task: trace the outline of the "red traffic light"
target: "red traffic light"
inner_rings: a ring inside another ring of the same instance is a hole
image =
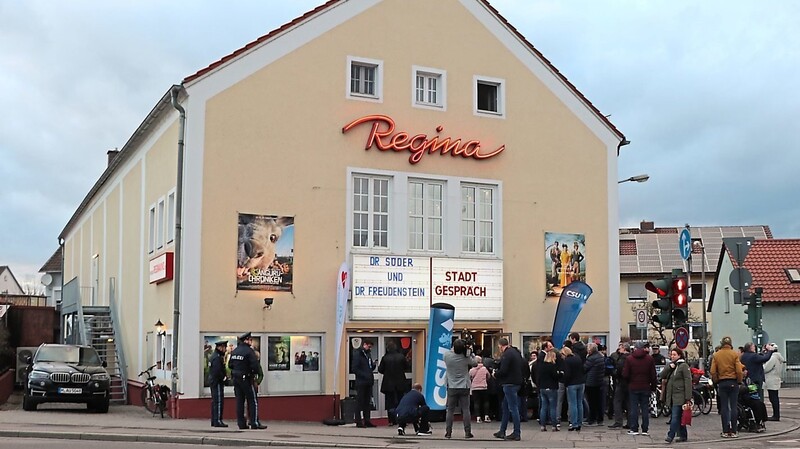
[[[688,297],[688,286],[686,278],[679,277],[672,280],[672,292],[673,304],[677,307],[684,307],[687,305]]]
[[[669,278],[653,281],[648,281],[645,285],[646,290],[655,293],[659,297],[664,297],[669,296],[669,290],[670,286],[669,282]]]

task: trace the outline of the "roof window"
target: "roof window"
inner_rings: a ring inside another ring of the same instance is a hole
[[[800,269],[796,268],[790,268],[785,270],[789,278],[790,282],[795,283],[800,283]]]

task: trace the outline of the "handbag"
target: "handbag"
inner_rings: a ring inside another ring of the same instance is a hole
[[[693,408],[692,404],[685,404],[682,406],[681,425],[683,426],[687,426],[692,424],[692,408]]]

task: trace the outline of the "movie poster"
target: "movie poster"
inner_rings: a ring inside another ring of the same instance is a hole
[[[245,214],[239,213],[238,218],[237,273],[237,290],[255,290],[292,292],[293,269],[294,217]]]
[[[586,265],[585,234],[570,234],[545,232],[545,246],[544,255],[546,284],[545,282],[546,297],[560,297],[562,290],[573,281],[586,281]]]
[[[210,367],[211,358],[215,349],[215,343],[219,341],[226,341],[227,343],[223,356],[223,363],[226,371],[227,379],[224,386],[233,386],[229,364],[230,356],[237,345],[238,341],[238,337],[233,335],[227,335],[211,336],[207,335],[203,337],[203,356],[202,360],[203,366],[203,387],[210,387],[208,380],[208,375]],[[253,338],[252,347],[260,361],[261,355],[260,356],[261,337],[255,336]]]
[[[271,336],[268,339],[268,371],[288,371],[290,363],[289,355],[290,347],[290,337],[286,336],[279,336],[275,337]]]

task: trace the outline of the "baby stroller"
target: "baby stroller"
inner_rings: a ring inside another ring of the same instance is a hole
[[[750,384],[748,385],[743,385],[740,389],[737,405],[738,419],[738,430],[756,433],[763,433],[765,430],[765,422],[767,418],[767,413],[765,404],[759,398],[756,384]]]

